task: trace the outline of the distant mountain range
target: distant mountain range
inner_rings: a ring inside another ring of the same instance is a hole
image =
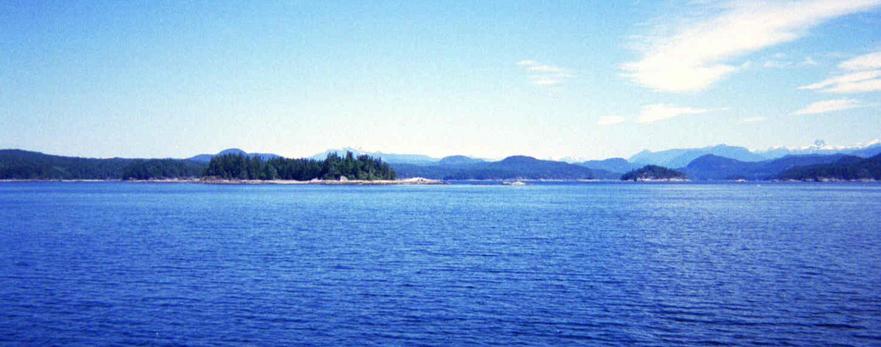
[[[603,171],[611,173],[625,173],[641,167],[639,164],[629,162],[629,161],[623,158],[609,158],[611,159],[599,160],[592,160],[579,163],[577,164],[594,170]]]
[[[788,180],[818,181],[833,180],[881,180],[881,154],[868,158],[863,158],[852,156],[845,156],[832,163],[796,167],[788,169],[780,174],[777,178]]]
[[[572,163],[538,159],[526,156],[512,156],[496,162],[459,155],[437,158],[423,155],[368,152],[347,148],[322,152],[311,157],[322,161],[330,152],[344,156],[347,150],[358,156],[364,154],[380,158],[391,166],[400,178],[419,177],[443,179],[619,179],[625,174],[652,165],[680,171],[693,180],[765,180],[783,178],[790,179],[825,179],[848,179],[853,176],[863,180],[874,176],[872,161],[861,162],[868,158],[876,159],[881,152],[881,142],[864,147],[836,149],[815,148],[792,150],[775,149],[762,152],[754,152],[742,147],[722,145],[700,148],[674,149],[654,152],[645,150],[629,158],[613,158]],[[0,150],[0,179],[100,179],[190,177],[199,176],[214,156],[222,155],[238,155],[265,160],[282,157],[271,153],[250,153],[232,147],[215,154],[203,154],[184,159],[130,159],[118,158],[102,159],[67,157],[20,150]],[[665,174],[663,170],[650,168],[643,171],[653,174]]]
[[[655,152],[649,151],[643,151],[629,158],[629,162],[641,165],[657,165],[666,167],[677,168],[683,167],[687,165],[692,161],[702,156],[710,154],[746,162],[766,160],[764,156],[751,152],[747,148],[723,145],[716,146],[690,149],[673,149]]]
[[[310,158],[318,160],[322,160],[326,158],[328,154],[333,153],[343,156],[348,152],[352,152],[356,156],[364,154],[374,157],[382,158],[382,160],[391,164],[418,164],[426,165],[438,163],[439,159],[424,155],[414,154],[399,154],[376,152],[368,152],[346,147],[348,148],[336,149],[330,149],[312,156]]]
[[[875,142],[864,146],[837,148],[831,148],[814,146],[800,149],[778,148],[755,152],[770,159],[778,158],[789,155],[819,155],[842,154],[851,155],[864,158],[868,158],[881,153],[881,143]]]
[[[832,163],[846,157],[859,158],[842,154],[824,155],[793,155],[771,160],[749,162],[708,154],[695,159],[681,170],[691,179],[696,180],[735,180],[739,179],[750,180],[761,180],[774,179],[783,172],[792,168],[811,165]]]
[[[209,163],[213,157],[223,155],[240,155],[245,156],[251,158],[258,157],[264,160],[268,160],[281,157],[280,155],[269,153],[249,153],[237,148],[231,148],[220,151],[216,154],[202,154],[187,158],[189,160],[204,163]],[[323,157],[320,159],[324,159]]]
[[[794,149],[778,148],[765,151],[752,151],[744,147],[720,145],[697,148],[674,149],[659,151],[643,151],[629,158],[613,158],[572,163],[592,170],[595,178],[604,178],[616,179],[625,173],[649,165],[654,165],[683,170],[694,160],[707,155],[712,155],[742,162],[762,162],[789,156],[822,155],[844,154],[862,157],[868,157],[881,153],[881,142],[862,147],[830,149],[816,146],[802,149]],[[355,154],[366,154],[382,158],[406,177],[419,177],[437,178],[455,174],[463,169],[454,166],[469,164],[487,164],[491,161],[456,155],[439,159],[428,156],[415,154],[396,154],[377,152],[366,152],[351,148],[324,151],[311,157],[317,159],[324,158],[329,152],[335,152],[341,155],[350,150]]]
[[[512,156],[499,161],[492,162],[461,156],[445,157],[433,165],[391,164],[400,178],[415,177],[423,177],[427,178],[460,180],[473,179],[479,180],[494,179],[591,179],[596,178],[594,171],[582,166],[556,161],[541,160],[526,156]]]
[[[842,148],[833,148],[813,147],[802,149],[794,149],[778,148],[765,151],[752,151],[743,147],[720,145],[700,148],[678,149],[673,149],[654,152],[650,151],[643,151],[629,158],[629,162],[640,166],[649,164],[675,168],[681,168],[686,166],[694,160],[705,155],[713,155],[745,162],[756,162],[775,159],[795,155],[820,155],[843,154],[867,158],[881,153],[881,142],[862,147]]]

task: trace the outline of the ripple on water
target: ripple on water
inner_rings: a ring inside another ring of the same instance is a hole
[[[246,344],[269,345],[503,344],[774,345],[881,344],[881,274],[877,270],[881,254],[881,185],[831,184],[698,185],[538,184],[515,190],[488,186],[380,187],[224,186],[80,183],[0,184],[0,342],[31,344]]]

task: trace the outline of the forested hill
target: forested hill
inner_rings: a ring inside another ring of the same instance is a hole
[[[343,178],[361,180],[393,180],[396,176],[395,171],[386,163],[380,159],[367,155],[354,156],[352,152],[348,152],[342,157],[331,151],[324,160],[319,160],[306,158],[296,159],[290,159],[278,157],[268,160],[264,160],[258,157],[250,157],[234,154],[223,155],[212,158],[205,172],[206,177],[228,179],[273,180],[277,179],[307,181],[314,179],[326,179],[337,180]]]
[[[791,180],[820,181],[829,180],[881,180],[881,154],[866,159],[862,159],[857,157],[844,157],[833,163],[796,167],[785,171],[779,175],[778,179]]]
[[[754,180],[764,180],[773,179],[783,172],[792,168],[832,163],[845,158],[861,159],[857,157],[836,154],[831,155],[793,155],[771,160],[755,162],[746,162],[713,155],[706,155],[694,160],[682,169],[691,179],[702,180],[733,180],[737,179]]]
[[[262,179],[266,180],[283,179],[291,180],[336,179],[342,178],[364,180],[392,179],[396,177],[394,170],[379,158],[363,155],[355,157],[351,152],[342,157],[332,152],[325,160],[305,159],[289,159],[277,157],[267,160],[259,156],[248,156],[236,153],[215,156],[207,163],[183,159],[127,159],[119,158],[101,159],[58,156],[22,150],[0,150],[0,179],[33,179],[37,180],[84,179],[110,180],[117,179],[172,179],[209,177],[227,179]]]
[[[100,159],[58,156],[22,150],[0,150],[0,179],[143,179],[200,177],[206,165],[186,160],[166,159],[126,159],[120,158]]]

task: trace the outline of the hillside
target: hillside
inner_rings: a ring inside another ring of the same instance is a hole
[[[448,156],[443,158],[439,160],[437,164],[441,166],[458,166],[482,163],[487,162],[481,159],[472,158],[467,156],[459,155],[452,156]]]
[[[753,180],[763,180],[772,179],[784,171],[795,167],[830,163],[850,156],[837,154],[835,155],[810,155],[788,156],[778,159],[755,162],[746,162],[714,155],[706,155],[696,159],[681,170],[693,180],[734,180],[738,179]]]
[[[726,145],[718,145],[710,147],[682,149],[673,149],[655,152],[649,151],[643,151],[633,156],[628,160],[632,163],[644,165],[657,165],[667,167],[684,167],[694,160],[698,158],[709,154],[738,160],[746,162],[759,161],[766,160],[766,158],[758,154],[753,153],[746,148]]]
[[[206,165],[186,160],[164,159],[145,160],[115,158],[105,159],[85,158],[50,155],[37,152],[18,150],[0,150],[0,179],[109,179],[198,177],[204,169]]]
[[[788,169],[780,174],[777,178],[787,180],[819,181],[834,180],[881,180],[881,153],[872,157],[865,159],[854,157],[844,157],[833,163],[805,166]]]
[[[418,154],[403,154],[393,153],[373,152],[363,151],[356,149],[346,147],[348,148],[336,149],[330,149],[320,153],[318,153],[310,157],[311,159],[322,160],[326,158],[329,154],[334,153],[339,156],[344,156],[349,152],[353,153],[354,156],[368,155],[375,158],[381,158],[385,163],[394,164],[435,165],[438,161],[438,159],[429,156]]]
[[[392,164],[399,177],[405,178],[410,177],[423,177],[437,179],[476,179],[480,180],[499,179],[588,179],[595,178],[594,172],[588,168],[563,162],[542,160],[526,156],[512,156],[496,162],[489,162],[481,161],[457,164],[452,165],[448,162],[432,165]]]
[[[223,150],[216,154],[202,154],[191,157],[186,159],[206,164],[210,162],[212,158],[217,156],[228,155],[240,155],[250,157],[255,157],[259,158],[263,160],[270,160],[276,158],[280,158],[281,156],[276,154],[270,153],[249,153],[237,148],[232,148]]]
[[[585,161],[577,164],[594,170],[600,170],[612,173],[618,173],[619,175],[638,168],[641,166],[634,164],[623,158],[608,158],[610,159]]]

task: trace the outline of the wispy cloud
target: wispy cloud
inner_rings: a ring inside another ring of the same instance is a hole
[[[685,107],[676,106],[668,104],[650,104],[643,107],[637,120],[638,123],[642,123],[644,124],[667,120],[681,116],[701,114],[708,112],[711,110],[701,108]]]
[[[597,124],[597,125],[604,126],[608,126],[622,123],[626,121],[626,118],[619,116],[603,116],[598,119]]]
[[[881,51],[871,53],[862,55],[847,60],[839,64],[839,68],[846,70],[860,70],[881,69]]]
[[[793,41],[805,35],[808,29],[829,20],[842,16],[867,10],[880,5],[881,0],[810,0],[797,2],[789,1],[756,2],[752,1],[735,1],[723,6],[720,14],[689,23],[671,35],[650,38],[638,45],[645,47],[639,60],[622,64],[621,68],[626,76],[641,85],[658,91],[669,92],[686,92],[701,91],[738,70],[738,65],[729,60],[783,43]]]
[[[796,61],[781,59],[776,58],[767,60],[762,64],[762,67],[767,68],[773,69],[796,68],[814,66],[818,65],[819,63],[811,57],[806,57],[800,61]]]
[[[824,92],[842,94],[874,92],[881,91],[881,51],[871,53],[858,56],[844,61],[838,65],[839,71],[838,75],[831,77],[819,82],[798,87],[798,89],[805,90],[816,90]]]
[[[820,101],[809,104],[805,107],[794,112],[793,115],[810,115],[826,113],[864,107],[865,105],[854,99],[833,99],[831,100]]]
[[[545,64],[532,60],[521,60],[516,64],[527,73],[530,81],[534,84],[541,86],[555,86],[561,84],[575,76],[575,74],[568,69],[562,68],[557,66]]]
[[[755,117],[747,117],[740,120],[740,123],[749,124],[764,122],[767,119],[764,117],[757,116]]]

